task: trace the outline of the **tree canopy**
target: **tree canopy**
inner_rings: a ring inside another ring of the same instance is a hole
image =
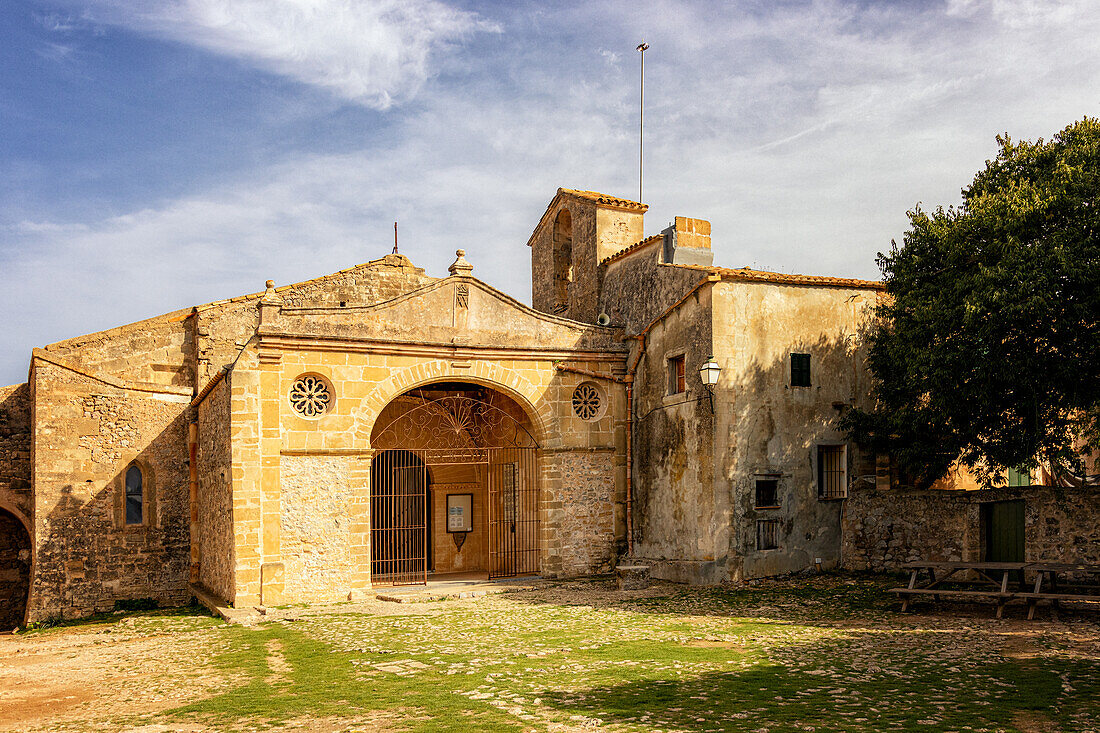
[[[1048,460],[1056,469],[1081,474],[1083,453],[1100,445],[1100,120],[1086,118],[1065,128],[1049,141],[1017,142],[998,136],[999,152],[962,192],[962,206],[926,212],[919,205],[909,213],[910,226],[902,242],[878,258],[889,296],[878,310],[869,335],[869,365],[875,377],[876,408],[847,414],[846,425],[854,438],[890,455],[918,486],[928,486],[956,464],[967,467],[986,485],[996,484],[1006,468],[1031,467]]]

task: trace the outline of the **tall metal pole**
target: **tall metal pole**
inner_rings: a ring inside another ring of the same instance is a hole
[[[638,45],[636,50],[640,51],[640,96],[639,119],[639,187],[638,202],[642,202],[643,143],[644,103],[644,52],[649,48],[649,44],[644,41]]]

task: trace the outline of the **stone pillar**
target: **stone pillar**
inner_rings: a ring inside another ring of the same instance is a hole
[[[373,451],[357,456],[350,469],[349,482],[350,489],[349,510],[350,521],[349,534],[351,574],[349,593],[349,600],[357,600],[367,596],[371,588],[371,493],[370,482]]]
[[[283,603],[284,575],[280,544],[281,524],[281,488],[280,484],[281,426],[280,416],[281,404],[281,353],[261,351],[258,355],[260,370],[260,419],[261,429],[259,442],[261,490],[261,604],[266,605],[278,605]]]

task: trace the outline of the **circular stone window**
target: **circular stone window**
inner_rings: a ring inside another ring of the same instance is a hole
[[[296,379],[291,388],[289,394],[290,403],[295,412],[306,418],[318,418],[324,415],[331,407],[333,403],[333,391],[331,385],[325,378],[315,374],[305,374]]]
[[[605,402],[603,393],[599,386],[592,382],[583,382],[575,388],[572,397],[572,405],[574,413],[583,420],[591,422],[599,419],[602,415]]]

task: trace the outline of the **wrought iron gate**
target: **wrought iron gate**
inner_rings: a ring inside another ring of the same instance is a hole
[[[376,451],[371,470],[371,558],[373,584],[424,584],[432,567],[431,473],[444,467],[466,467],[472,470],[485,493],[485,517],[474,517],[475,527],[485,535],[487,569],[490,579],[538,572],[539,544],[537,442],[516,418],[491,401],[459,396],[425,399],[413,392],[399,398],[410,406],[371,439]]]
[[[371,573],[376,582],[397,585],[424,583],[429,565],[430,491],[428,487],[428,471],[422,459],[414,453],[403,450],[387,450],[375,455],[371,468]]]

